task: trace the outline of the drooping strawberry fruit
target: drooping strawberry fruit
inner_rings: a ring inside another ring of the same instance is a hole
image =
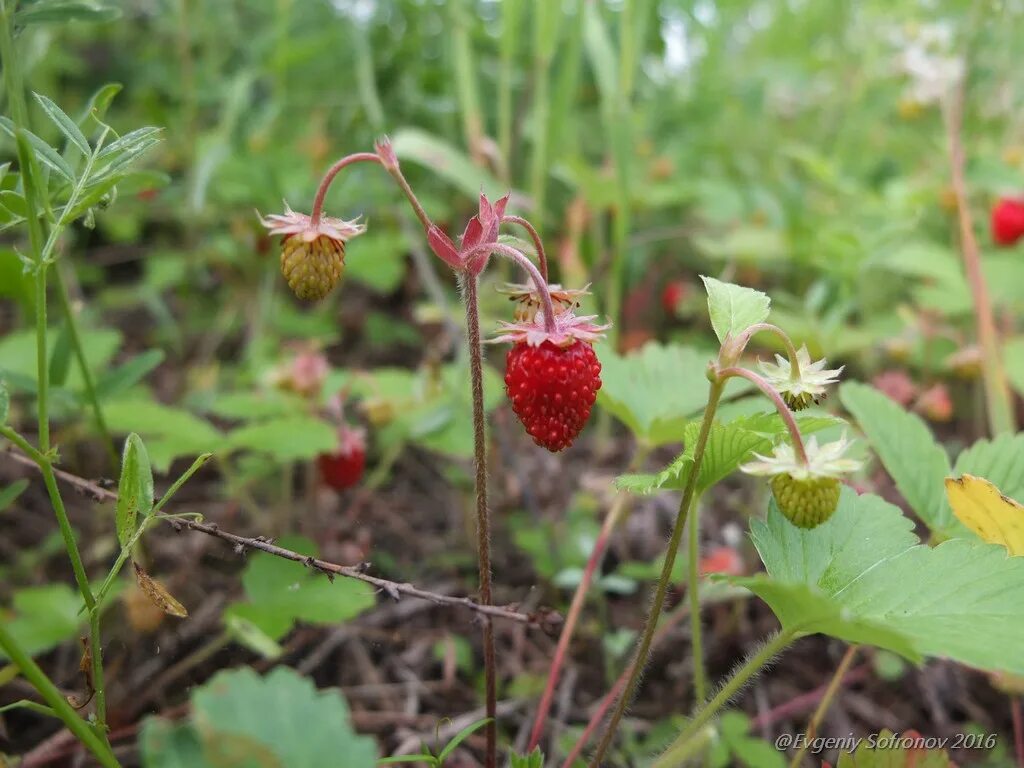
[[[588,420],[600,386],[601,365],[591,345],[606,327],[594,325],[591,317],[576,318],[571,312],[562,312],[547,324],[542,313],[537,313],[533,320],[503,324],[503,334],[494,340],[514,342],[506,357],[506,391],[517,416],[535,442],[553,452],[558,452],[571,445]]]
[[[339,429],[340,446],[337,452],[330,454],[321,454],[317,460],[320,475],[324,483],[335,490],[341,491],[353,487],[362,478],[366,462],[365,434],[363,430],[343,424]]]
[[[1006,198],[1000,198],[991,211],[991,231],[993,241],[999,245],[1008,247],[1013,245],[1024,236],[1024,199]]]

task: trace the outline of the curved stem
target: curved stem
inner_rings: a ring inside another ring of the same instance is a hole
[[[761,376],[747,369],[739,367],[729,367],[720,370],[717,375],[723,380],[734,376],[744,378],[753,383],[772,401],[783,420],[790,434],[796,454],[804,465],[809,464],[802,436],[793,414],[777,391]]]
[[[490,550],[490,526],[487,493],[486,434],[486,417],[483,395],[483,368],[480,332],[477,277],[471,274],[464,274],[463,282],[469,349],[472,392],[478,560],[481,605],[492,605]],[[496,680],[493,624],[488,616],[481,616],[483,629],[483,646],[485,677],[485,709],[487,718],[485,768],[496,768]]]
[[[470,249],[462,254],[464,260],[467,265],[472,263],[474,259],[493,253],[510,258],[524,268],[530,276],[536,287],[541,299],[544,309],[545,330],[552,333],[555,329],[554,320],[555,314],[552,301],[547,283],[539,270],[527,256],[514,247],[500,243],[484,243]]]
[[[310,217],[312,226],[318,224],[321,218],[324,201],[330,185],[341,170],[350,165],[359,162],[376,162],[383,165],[383,161],[376,153],[368,152],[350,154],[340,159],[328,169],[320,183],[315,196]]]
[[[617,728],[627,708],[636,694],[643,668],[646,662],[666,596],[676,556],[690,508],[695,494],[697,481],[715,413],[724,388],[724,378],[716,378],[711,384],[700,432],[695,445],[692,464],[665,556],[664,562],[645,625],[632,662],[632,670],[628,681],[602,737],[596,751],[589,764],[591,768],[600,768],[602,759],[613,739]]]
[[[699,497],[694,500],[692,513],[688,522],[688,572],[687,589],[690,608],[691,652],[693,656],[694,696],[697,705],[707,698],[707,674],[704,662],[699,585],[700,576],[699,571],[699,536],[700,502]]]
[[[67,727],[95,756],[101,765],[107,768],[120,768],[120,764],[109,747],[75,711],[46,674],[20,646],[4,625],[0,622],[0,646],[25,678],[33,685],[52,710],[54,714],[62,720]]]
[[[680,759],[683,755],[689,754],[689,741],[699,734],[703,728],[716,714],[727,703],[770,661],[789,646],[796,638],[796,633],[790,630],[778,632],[744,663],[722,687],[716,696],[701,709],[690,721],[665,752],[653,763],[652,768],[673,768],[681,764]]]
[[[531,238],[536,250],[540,272],[546,284],[549,278],[548,263],[545,250],[542,241],[538,232],[532,224],[526,219],[522,217],[514,215],[507,215],[502,218],[502,222],[517,224],[526,230]]]
[[[801,761],[809,746],[814,740],[821,722],[840,686],[859,649],[859,645],[852,645],[848,647],[810,721],[802,745],[790,763],[790,768],[799,768]]]
[[[756,323],[746,328],[743,333],[744,341],[741,349],[746,346],[746,343],[755,335],[760,332],[767,332],[772,333],[778,337],[784,344],[791,367],[792,380],[799,380],[801,372],[796,348],[790,336],[780,327],[770,323]]]

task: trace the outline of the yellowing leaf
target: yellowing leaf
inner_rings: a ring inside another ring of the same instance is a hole
[[[189,615],[186,608],[170,594],[164,585],[154,579],[133,561],[133,564],[139,587],[149,600],[166,614],[183,619]]]
[[[1011,555],[1024,555],[1024,506],[1002,494],[998,488],[986,479],[964,474],[960,479],[948,478],[944,481],[949,502],[958,519],[985,541],[1005,546]]]

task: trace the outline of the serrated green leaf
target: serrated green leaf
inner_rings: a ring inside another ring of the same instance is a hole
[[[314,573],[299,563],[261,553],[255,553],[250,558],[241,577],[247,600],[230,604],[224,616],[237,616],[249,621],[273,640],[278,641],[299,621],[321,625],[339,624],[358,615],[375,604],[374,591],[368,584],[352,579],[340,578],[331,583],[324,574]],[[301,537],[289,537],[278,542],[282,546],[306,554],[315,555],[317,551],[313,543]]]
[[[702,411],[707,401],[709,386],[705,371],[710,357],[691,347],[650,343],[639,350],[621,357],[604,344],[597,345],[596,350],[602,365],[602,386],[598,393],[598,404],[626,424],[636,436],[653,446],[683,440],[685,424],[693,415]],[[733,379],[728,383],[727,396],[733,396],[751,388],[745,380]]]
[[[286,667],[278,667],[262,678],[249,668],[221,672],[192,695],[193,721],[207,758],[219,761],[229,755],[236,756],[235,766],[249,762],[236,760],[243,755],[287,768],[318,768],[336,761],[343,755],[346,768],[374,768],[377,756],[376,745],[372,738],[357,735],[351,728],[348,707],[338,691],[330,689],[317,691],[311,680]]]
[[[741,417],[724,424],[716,421],[712,426],[702,463],[696,490],[699,495],[732,473],[755,453],[765,453],[782,437],[787,434],[786,427],[776,412]],[[700,429],[700,421],[691,421],[684,429],[685,450],[667,467],[657,474],[628,474],[616,478],[616,487],[644,496],[663,489],[683,489],[687,483],[693,460],[693,453]],[[837,424],[837,420],[829,417],[812,416],[796,418],[803,435]]]
[[[944,479],[951,474],[950,461],[944,450],[934,440],[928,428],[920,417],[906,411],[882,393],[870,386],[855,382],[846,382],[840,388],[840,399],[862,430],[887,471],[910,506],[932,531],[945,533],[954,529],[952,514],[945,496]]]
[[[122,546],[126,546],[136,532],[138,515],[145,517],[152,513],[154,489],[153,478],[148,455],[144,444],[137,434],[133,433],[127,437],[124,447],[115,516],[118,539]]]
[[[338,436],[336,428],[325,421],[307,416],[298,415],[277,418],[245,425],[229,432],[226,438],[224,447],[229,451],[248,450],[268,453],[283,461],[291,461],[316,458],[319,454],[332,452],[338,449]]]
[[[844,487],[837,510],[827,522],[809,531],[791,525],[772,502],[766,521],[752,522],[752,537],[768,573],[732,581],[753,591],[770,605],[786,629],[806,633],[825,633],[851,642],[874,644],[916,661],[924,656],[946,657],[984,669],[1024,674],[1024,647],[1012,639],[1024,635],[1024,615],[1019,611],[1020,595],[1024,593],[1024,558],[1007,558],[1004,547],[956,538],[933,548],[921,545],[912,531],[913,523],[894,506],[873,495],[860,495]]]
[[[762,322],[768,317],[770,310],[770,298],[763,292],[730,283],[725,283],[711,277],[701,276],[708,295],[708,307],[713,328],[720,342],[724,342],[726,338],[744,330],[751,325]]]
[[[145,718],[139,738],[139,746],[145,768],[213,768],[203,757],[201,744],[193,726],[187,722],[174,723],[161,717],[154,717]]]
[[[35,98],[49,118],[68,140],[80,150],[87,158],[91,153],[90,144],[77,125],[57,104],[47,97],[39,93],[33,93]]]
[[[1024,504],[1024,432],[1014,435],[1006,434],[1000,435],[992,440],[983,439],[978,441],[958,455],[954,466],[953,477],[959,477],[964,474],[970,474],[984,478],[998,487],[1002,494]]]

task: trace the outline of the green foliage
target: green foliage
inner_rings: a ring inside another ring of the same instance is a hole
[[[115,432],[137,432],[145,441],[153,467],[159,472],[165,472],[174,459],[217,450],[225,442],[221,432],[204,420],[181,408],[161,404],[147,399],[127,398],[109,403],[104,407],[104,413],[111,430]]]
[[[228,433],[223,444],[223,451],[228,452],[241,450],[265,452],[282,462],[314,458],[321,453],[330,453],[338,449],[338,437],[336,428],[321,419],[298,415],[270,419],[245,425]]]
[[[373,768],[376,762],[376,746],[371,738],[359,736],[352,730],[348,708],[340,692],[328,689],[318,691],[310,680],[285,667],[278,667],[262,678],[248,667],[221,672],[191,693],[191,718],[187,723],[175,725],[159,717],[147,718],[139,738],[145,768],[223,768],[228,765],[255,768],[318,768],[344,757],[345,765],[354,768]]]
[[[257,552],[252,554],[241,577],[246,596],[246,601],[231,604],[225,611],[225,621],[237,616],[246,620],[272,640],[277,641],[290,631],[297,621],[321,625],[338,624],[356,616],[374,605],[374,591],[369,585],[357,580],[343,578],[330,581],[326,575],[314,572],[299,563]],[[280,545],[305,554],[316,555],[316,547],[312,542],[298,537],[289,537],[280,541]]]
[[[711,768],[725,768],[725,766],[743,766],[747,768],[784,768],[787,764],[785,757],[774,745],[750,734],[751,724],[750,719],[742,712],[731,710],[722,714],[718,726],[718,737],[707,756]]]
[[[707,400],[709,384],[705,374],[710,356],[690,347],[649,343],[637,351],[621,357],[604,344],[596,349],[602,365],[602,386],[598,394],[598,404],[622,421],[641,440],[651,446],[682,441],[687,421],[702,410]],[[749,382],[737,380],[730,383],[727,390],[729,397],[750,389]]]
[[[6,424],[9,412],[10,403],[10,399],[8,391],[4,382],[0,379],[0,427]]]
[[[725,424],[715,421],[712,425],[701,466],[696,490],[699,495],[732,473],[755,453],[766,453],[780,440],[788,435],[786,427],[776,412],[766,412],[747,416],[741,416]],[[683,489],[687,483],[693,462],[695,446],[700,430],[700,420],[687,423],[684,433],[685,450],[667,467],[657,474],[629,474],[620,476],[616,481],[617,487],[635,493],[648,495],[663,489]],[[802,434],[807,434],[836,425],[839,421],[829,416],[805,416],[796,418]]]
[[[543,768],[544,762],[544,756],[539,747],[536,747],[529,755],[520,755],[513,752],[510,756],[511,764],[511,768]]]
[[[945,749],[938,748],[926,749],[904,744],[903,739],[910,738],[906,733],[898,734],[884,728],[880,733],[860,743],[854,752],[844,752],[839,755],[837,768],[951,768],[955,766]]]
[[[115,515],[117,537],[122,546],[126,546],[135,533],[139,514],[146,518],[152,513],[154,500],[154,484],[148,454],[142,441],[137,434],[133,433],[127,437],[124,446]]]
[[[770,298],[761,291],[729,283],[725,283],[713,278],[702,276],[708,296],[708,308],[713,328],[720,342],[752,325],[766,320],[770,311]]]
[[[847,381],[840,388],[840,399],[856,420],[909,505],[934,533],[941,537],[976,537],[955,518],[946,498],[944,479],[969,474],[989,479],[1004,493],[1018,501],[1024,501],[1024,434],[1002,435],[993,440],[980,440],[962,452],[952,465],[944,449],[935,441],[927,427],[919,417],[906,411],[872,386]]]
[[[482,191],[492,199],[496,199],[507,192],[506,187],[480,168],[468,157],[445,140],[419,129],[405,128],[395,133],[392,139],[393,147],[400,160],[407,159],[426,167],[451,183],[471,200],[475,200]]]
[[[29,485],[28,479],[21,479],[0,490],[0,512],[3,512],[11,506]]]
[[[0,610],[0,614],[7,628],[22,648],[30,655],[38,655],[75,636],[84,618],[80,614],[82,603],[81,596],[66,584],[51,584],[43,586],[23,588],[15,591],[10,611]]]
[[[752,537],[768,573],[732,581],[748,588],[768,603],[786,629],[802,633],[825,633],[853,643],[871,643],[917,661],[925,656],[947,657],[979,668],[1024,674],[1024,650],[1002,639],[1024,632],[1018,597],[1024,589],[1024,558],[1008,558],[1003,547],[957,538],[931,548],[920,544],[912,531],[912,523],[897,508],[872,495],[859,496],[845,487],[837,510],[829,521],[809,531],[790,525],[772,503],[766,522],[752,522]]]

